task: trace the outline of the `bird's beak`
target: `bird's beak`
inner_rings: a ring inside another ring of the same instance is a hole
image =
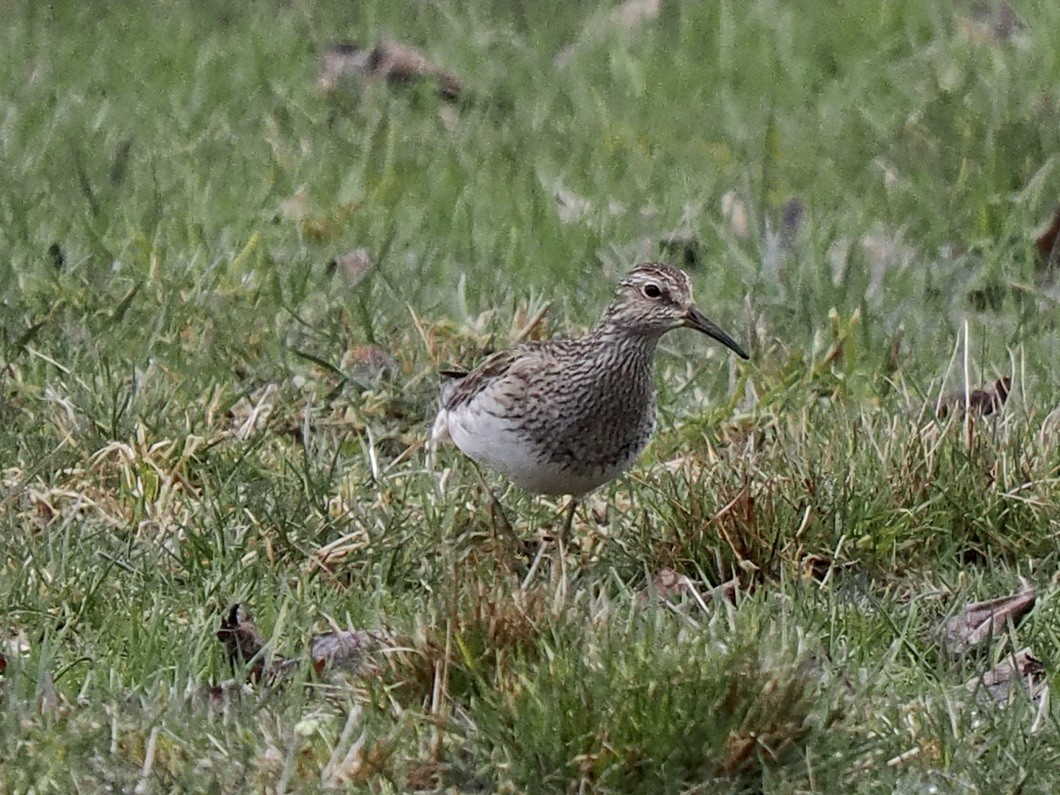
[[[709,319],[697,307],[691,306],[683,319],[683,325],[701,332],[720,342],[745,360],[750,358],[742,348],[730,335]]]

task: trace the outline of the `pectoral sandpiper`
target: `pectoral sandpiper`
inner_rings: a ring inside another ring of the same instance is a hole
[[[655,423],[653,364],[657,343],[668,330],[684,327],[695,329],[718,341],[746,360],[748,356],[733,338],[705,316],[694,304],[688,274],[666,264],[654,263],[636,266],[618,285],[614,299],[592,331],[578,338],[525,343],[490,356],[471,372],[443,371],[442,407],[434,426],[434,439],[449,437],[464,454],[531,493],[573,496],[567,520],[568,530],[576,499],[619,476],[632,465],[648,441]]]

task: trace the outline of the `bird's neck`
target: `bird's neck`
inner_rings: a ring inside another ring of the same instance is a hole
[[[588,335],[599,341],[607,341],[630,348],[638,347],[652,354],[666,329],[656,326],[645,326],[638,323],[636,318],[631,316],[620,302],[610,304]]]
[[[587,341],[600,352],[599,361],[604,364],[611,362],[625,370],[643,369],[650,371],[653,365],[655,352],[662,333],[633,326],[606,313],[602,319],[588,334]]]

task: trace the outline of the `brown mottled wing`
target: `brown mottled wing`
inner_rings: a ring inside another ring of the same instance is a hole
[[[512,366],[525,357],[529,346],[525,345],[509,350],[500,351],[491,355],[469,373],[461,374],[460,371],[442,370],[440,375],[447,376],[450,380],[443,383],[441,388],[442,404],[445,410],[452,410],[469,402],[490,383],[508,373]]]

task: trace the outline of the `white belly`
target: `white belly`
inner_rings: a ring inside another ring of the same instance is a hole
[[[582,495],[615,478],[625,470],[632,461],[625,461],[608,468],[579,466],[577,461],[554,461],[542,456],[541,452],[512,430],[510,425],[489,413],[476,412],[473,417],[465,410],[443,411],[449,436],[461,451],[476,462],[505,477],[525,491],[547,495]]]

